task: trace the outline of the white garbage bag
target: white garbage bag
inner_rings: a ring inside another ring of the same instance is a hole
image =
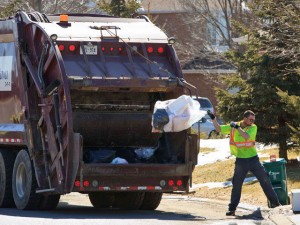
[[[111,162],[111,164],[128,164],[128,161],[125,159],[118,157],[114,158]]]
[[[165,109],[169,117],[169,122],[163,126],[163,132],[178,132],[187,129],[192,126],[195,122],[199,121],[201,118],[205,116],[206,112],[204,111],[200,111],[200,105],[198,101],[194,100],[188,95],[183,95],[175,99],[164,101],[157,101],[155,104],[153,114],[155,113],[157,109]],[[153,116],[152,121],[153,132],[158,132],[153,125]]]

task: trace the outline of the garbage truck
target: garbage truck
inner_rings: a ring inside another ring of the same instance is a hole
[[[191,92],[191,86],[184,79],[179,62],[172,44],[175,39],[167,37],[165,33],[144,16],[133,18],[119,18],[90,14],[62,14],[48,15],[37,12],[28,13],[20,10],[13,16],[0,20],[0,207],[15,207],[22,210],[50,210],[56,208],[62,195],[74,192],[87,194],[92,205],[96,208],[114,207],[124,209],[132,209],[155,210],[160,203],[163,193],[188,192],[191,184],[193,169],[197,163],[198,145],[197,135],[191,133],[189,128],[176,132],[154,132],[151,124],[155,102],[173,99]]]

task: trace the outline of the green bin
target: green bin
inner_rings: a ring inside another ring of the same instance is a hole
[[[279,158],[275,160],[277,161],[271,161],[269,160],[263,161],[263,165],[265,169],[268,173],[270,178],[271,183],[277,195],[281,205],[287,205],[289,204],[289,200],[287,186],[287,180],[286,169],[285,165],[286,163],[285,159],[281,158]],[[269,201],[268,202],[268,206],[270,207],[271,205]]]

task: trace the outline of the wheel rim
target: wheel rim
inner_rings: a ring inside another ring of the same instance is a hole
[[[18,167],[16,174],[16,190],[19,197],[22,198],[25,194],[27,183],[27,181],[26,168],[24,163],[21,163]]]

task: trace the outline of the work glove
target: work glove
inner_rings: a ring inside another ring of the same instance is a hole
[[[240,126],[239,127],[238,123],[232,121],[230,124],[231,127],[238,129]]]
[[[209,110],[207,110],[207,112],[208,116],[212,119],[210,120],[213,120],[215,119],[215,115]]]
[[[157,109],[153,115],[153,127],[158,130],[161,130],[162,132],[164,125],[165,125],[169,122],[169,118],[168,114],[165,109]]]

